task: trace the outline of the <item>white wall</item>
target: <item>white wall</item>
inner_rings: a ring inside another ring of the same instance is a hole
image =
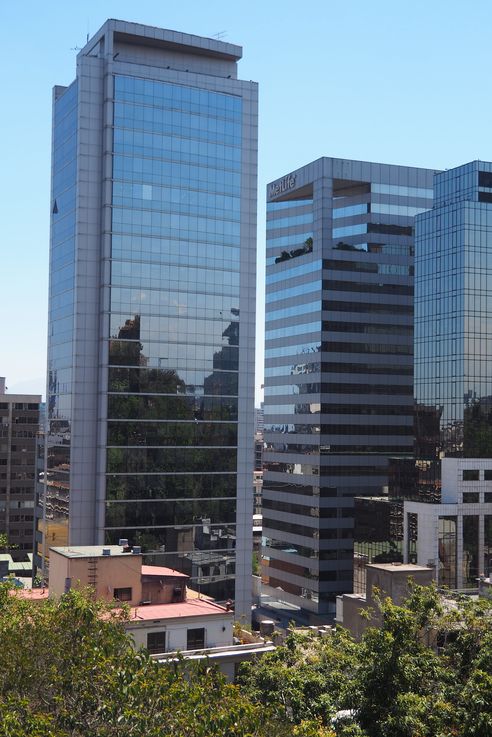
[[[127,631],[133,636],[136,647],[147,647],[147,634],[151,632],[159,632],[166,631],[166,651],[187,650],[187,629],[205,628],[205,648],[233,645],[233,618],[230,613],[222,617],[215,615],[209,617],[204,616],[170,619],[142,621],[130,621],[126,626]]]
[[[463,492],[478,492],[482,493],[486,491],[492,492],[492,481],[484,481],[484,470],[492,470],[492,458],[445,458],[441,460],[442,466],[442,503],[458,503],[462,500],[461,496]],[[473,469],[479,471],[479,481],[463,481],[463,469]],[[479,501],[483,501],[482,495]]]

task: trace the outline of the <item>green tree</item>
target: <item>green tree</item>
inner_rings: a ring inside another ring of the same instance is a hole
[[[277,715],[296,725],[307,719],[311,726],[317,718],[324,729],[334,729],[338,737],[492,737],[492,601],[477,601],[465,597],[443,600],[434,588],[415,587],[405,605],[397,606],[388,599],[380,598],[378,602],[381,626],[368,628],[358,644],[342,629],[327,637],[293,632],[288,638],[285,645],[256,663],[245,664],[241,670],[240,682],[245,694],[254,701],[274,709]]]
[[[361,643],[358,666],[351,687],[352,708],[356,709],[358,725],[370,735],[381,737],[409,737],[438,734],[439,726],[448,710],[445,689],[448,678],[446,663],[427,643],[439,625],[442,614],[439,598],[434,589],[416,589],[405,606],[395,606],[389,598],[381,602],[382,623],[380,627],[368,629]]]
[[[143,650],[136,653],[124,628],[126,612],[93,600],[82,592],[71,591],[58,601],[49,601],[38,604],[10,595],[5,584],[0,591],[0,735],[47,737],[250,737],[287,737],[292,733],[245,697],[237,687],[229,684],[210,667],[183,668],[178,662],[174,668],[160,666]]]
[[[317,634],[292,631],[287,638],[285,644],[272,653],[261,657],[258,661],[242,664],[238,681],[245,693],[254,701],[274,709],[278,717],[297,725],[304,721],[320,720],[321,724],[328,726],[338,710],[344,707],[349,686],[357,664],[357,646],[347,632],[341,630],[321,639]]]

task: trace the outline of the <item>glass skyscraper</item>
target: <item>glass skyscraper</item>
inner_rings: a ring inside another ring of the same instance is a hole
[[[415,326],[415,456],[401,474],[396,491],[404,502],[405,559],[433,565],[438,584],[468,591],[477,590],[480,572],[489,574],[492,564],[492,369],[492,255],[492,162],[475,161],[435,175],[433,209],[416,217]]]
[[[397,473],[393,495],[402,499],[439,504],[442,494],[441,462],[442,458],[492,458],[492,388],[491,379],[492,339],[488,331],[492,306],[492,291],[489,285],[489,272],[492,262],[489,245],[492,238],[492,163],[476,161],[435,175],[435,206],[416,218],[415,327],[415,456],[411,461],[394,465]]]
[[[492,163],[475,161],[436,175],[434,208],[417,219],[415,346],[415,387],[418,416],[433,419],[421,422],[419,436],[422,444],[417,457],[492,457],[492,287],[490,279],[492,271]]]
[[[355,496],[379,496],[388,486],[388,457],[413,458],[413,314],[414,216],[433,206],[432,171],[428,170],[327,158],[322,158],[270,184],[267,189],[267,268],[264,431],[265,435],[263,505],[263,591],[276,601],[283,601],[307,621],[333,615],[336,594],[352,591],[354,504]]]
[[[153,563],[177,568],[191,575],[191,585],[221,600],[235,598],[238,612],[247,612],[250,599],[255,307],[257,127],[257,84],[236,79],[241,48],[224,42],[110,19],[77,55],[77,79],[68,87],[54,88],[49,324],[47,469],[44,502],[38,526],[38,564],[46,562],[49,545],[115,543],[120,537],[140,546]]]

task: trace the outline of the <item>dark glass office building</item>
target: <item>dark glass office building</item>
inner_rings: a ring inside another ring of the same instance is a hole
[[[413,310],[414,216],[432,207],[432,171],[388,165],[322,158],[270,184],[267,191],[267,264],[265,386],[265,438],[263,504],[263,592],[286,603],[303,618],[312,621],[333,614],[336,594],[352,591],[354,544],[354,496],[378,496],[387,490],[389,456],[413,459]]]
[[[38,563],[46,562],[49,545],[115,543],[121,537],[141,546],[153,563],[180,569],[191,575],[193,586],[222,600],[235,597],[238,612],[248,612],[250,602],[255,308],[257,126],[257,85],[236,79],[241,48],[228,43],[110,19],[77,55],[77,79],[68,87],[54,88],[49,325],[47,470],[44,509],[40,510]]]

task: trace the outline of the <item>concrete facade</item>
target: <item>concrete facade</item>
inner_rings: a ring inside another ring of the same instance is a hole
[[[366,592],[362,594],[347,594],[337,598],[337,609],[335,622],[348,630],[358,641],[368,627],[378,627],[382,622],[378,603],[388,597],[398,606],[402,605],[411,593],[411,585],[429,586],[433,579],[433,570],[425,566],[397,563],[387,564],[370,564],[366,566]]]

